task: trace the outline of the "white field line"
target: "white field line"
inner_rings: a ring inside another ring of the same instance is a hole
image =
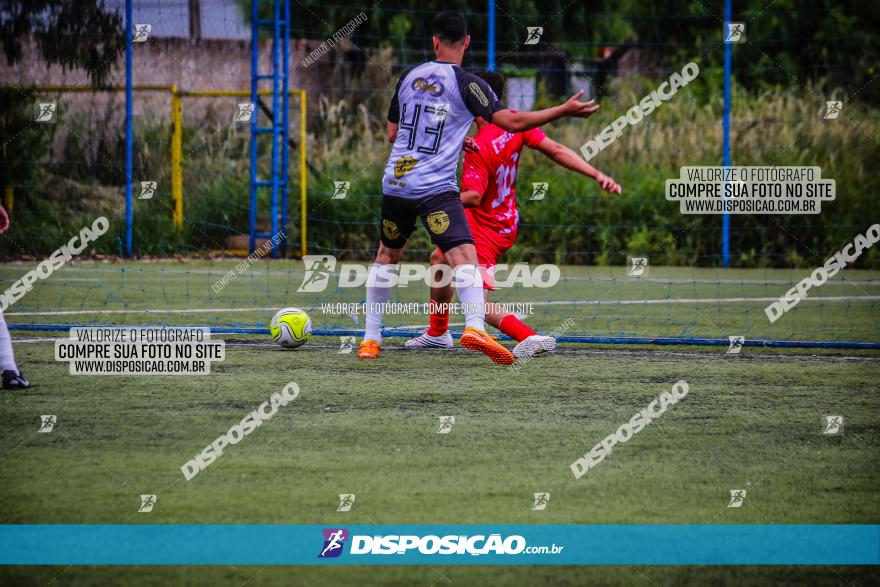
[[[43,281],[40,283],[46,283],[54,285],[62,285],[68,282],[78,282],[101,283],[107,280],[99,278],[77,277],[62,277],[58,280]]]
[[[576,305],[651,305],[674,304],[707,304],[753,302],[767,302],[778,301],[779,297],[734,297],[730,298],[673,298],[630,300],[594,300],[521,301],[514,303],[530,304],[537,306]],[[278,308],[255,307],[257,308],[205,308],[183,309],[157,309],[91,310],[53,311],[31,312],[6,312],[5,316],[53,316],[107,314],[180,314],[215,313],[275,312]],[[836,302],[871,302],[880,300],[880,296],[819,296],[807,298],[803,301]],[[307,310],[320,310],[322,305],[314,305],[303,308]],[[513,303],[515,302],[497,302],[501,303]]]
[[[65,311],[27,312],[5,312],[4,316],[53,316],[76,315],[105,314],[177,314],[206,313],[231,313],[261,311],[268,311],[275,312],[279,308],[200,308],[196,309],[152,309],[134,310],[130,309],[126,310],[87,310]]]
[[[770,279],[766,280],[744,279],[719,279],[715,280],[707,279],[665,278],[642,278],[605,276],[563,276],[560,281],[606,281],[637,282],[641,281],[654,283],[667,284],[724,284],[747,285],[796,285],[800,280],[786,280]],[[860,286],[880,286],[880,280],[872,280],[858,281],[842,280],[832,281],[828,280],[825,284]]]
[[[645,282],[667,284],[709,284],[770,285],[795,285],[800,280],[770,279],[765,280],[751,279],[721,279],[657,278],[651,278],[647,277],[635,278],[624,275],[619,276],[563,276],[561,281],[584,281]],[[158,268],[152,271],[147,265],[136,269],[127,269],[126,273],[132,273],[136,275],[155,274],[160,277],[169,276],[183,276],[191,274],[212,275],[224,275],[229,271],[222,268],[210,269]],[[852,286],[880,286],[880,279],[858,280],[841,280],[825,282],[829,284]],[[82,271],[104,273],[120,274],[119,269],[112,269],[66,266],[59,271]],[[270,272],[271,274],[286,277],[291,273],[304,276],[304,270],[296,268],[282,272],[282,270]],[[706,270],[710,268],[696,268],[700,270]],[[339,276],[335,272],[330,275]],[[237,264],[231,266],[233,270]]]
[[[623,305],[668,304],[713,303],[763,302],[779,301],[779,297],[733,297],[731,298],[670,298],[635,300],[594,300],[558,301],[530,302],[524,301],[515,303],[539,305]],[[874,296],[840,296],[808,297],[804,300],[836,302],[843,301],[875,301],[880,300],[880,295]]]
[[[425,329],[430,327],[430,324],[421,324],[419,325],[409,325],[393,326],[389,326],[386,328],[397,330],[408,330],[412,329],[415,330],[420,330]],[[467,323],[463,322],[449,322],[447,326],[463,326]]]
[[[557,349],[556,354],[567,356],[596,355],[600,356],[608,354],[647,357],[665,356],[697,358],[711,360],[717,360],[719,356],[717,350],[698,351],[671,351],[666,349],[634,350],[619,348],[598,349],[567,347],[563,349]],[[755,361],[784,360],[846,362],[880,362],[880,357],[862,356],[799,354],[767,354],[753,354],[745,355],[750,360]],[[277,343],[251,341],[237,341],[231,346],[227,340],[227,348],[245,347],[252,348],[277,348]],[[42,337],[40,338],[14,338],[15,344],[35,344],[71,340],[68,338],[58,338]],[[334,349],[338,348],[336,344],[323,344],[311,342],[303,349],[307,351],[313,349]],[[445,350],[445,352],[462,352],[464,347],[456,346]],[[383,345],[393,349],[404,349],[404,345]]]

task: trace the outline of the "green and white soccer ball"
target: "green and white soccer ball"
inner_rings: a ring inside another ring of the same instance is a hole
[[[290,307],[278,311],[273,317],[270,324],[270,332],[273,340],[286,348],[296,348],[301,346],[307,342],[311,335],[311,322],[306,312],[298,308]]]

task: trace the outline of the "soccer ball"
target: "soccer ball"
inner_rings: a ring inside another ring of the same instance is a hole
[[[273,341],[277,342],[282,346],[286,348],[296,348],[306,343],[309,339],[311,335],[311,322],[306,312],[298,308],[290,307],[278,311],[273,317],[270,323],[270,332]]]

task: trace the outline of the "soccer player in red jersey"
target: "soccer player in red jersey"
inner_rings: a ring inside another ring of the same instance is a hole
[[[388,112],[387,136],[392,145],[382,182],[380,243],[374,263],[369,267],[366,290],[365,333],[356,355],[361,359],[377,359],[381,351],[383,313],[399,271],[402,254],[420,218],[432,241],[444,254],[454,272],[455,287],[464,309],[466,326],[460,340],[462,347],[482,352],[497,364],[512,364],[515,356],[485,332],[485,301],[475,249],[460,196],[457,174],[457,166],[464,140],[473,120],[479,116],[513,132],[525,131],[564,117],[588,117],[600,107],[593,101],[581,103],[582,90],[561,105],[533,112],[515,112],[503,107],[486,82],[460,68],[470,42],[466,19],[460,11],[443,11],[434,18],[432,40],[436,59],[409,69],[398,79]]]
[[[522,146],[537,150],[559,165],[594,179],[608,193],[621,193],[620,185],[587,163],[571,149],[548,138],[540,128],[514,133],[508,132],[482,118],[476,117],[478,130],[464,159],[461,196],[476,249],[479,264],[483,272],[484,290],[494,290],[494,269],[497,261],[516,241],[519,214],[517,209],[514,189]],[[557,344],[553,337],[539,335],[512,313],[504,312],[502,306],[486,302],[486,322],[518,341],[513,353],[515,357],[526,357],[553,350]],[[430,327],[425,333],[404,343],[407,348],[446,348],[454,345],[448,330],[448,306],[452,299],[452,287],[431,287],[431,303]],[[496,72],[483,72],[477,75],[484,78],[499,98],[503,91],[504,77]],[[444,253],[438,248],[431,255],[431,266],[447,263]]]

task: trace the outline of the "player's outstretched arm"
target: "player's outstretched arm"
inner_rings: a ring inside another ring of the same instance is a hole
[[[580,91],[562,104],[549,108],[537,111],[513,111],[509,109],[499,110],[492,115],[491,122],[509,132],[521,132],[535,128],[563,117],[587,117],[599,109],[599,105],[592,100],[585,102],[578,100],[584,93]]]
[[[398,123],[393,122],[389,121],[387,124],[387,135],[389,143],[394,143],[396,139],[398,132]]]
[[[586,162],[579,155],[569,148],[548,138],[544,138],[537,146],[536,149],[556,163],[566,168],[579,173],[596,180],[605,191],[611,193],[621,193],[623,188],[613,180]]]
[[[460,199],[464,208],[477,207],[480,205],[482,198],[482,194],[474,190],[465,190],[460,193]]]

